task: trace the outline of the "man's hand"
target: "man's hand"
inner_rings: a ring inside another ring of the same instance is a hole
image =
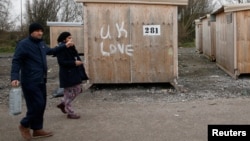
[[[69,40],[66,44],[67,49],[68,48],[74,46],[74,42],[71,40]]]
[[[14,87],[18,87],[20,83],[18,80],[14,80],[11,82],[11,86]]]

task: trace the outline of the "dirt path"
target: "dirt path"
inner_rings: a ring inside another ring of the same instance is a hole
[[[89,141],[166,141],[203,141],[207,140],[207,124],[250,124],[250,108],[249,87],[250,79],[246,75],[238,80],[233,79],[217,67],[214,62],[209,62],[206,58],[195,53],[193,48],[179,48],[179,78],[178,82],[182,87],[182,91],[178,92],[165,84],[161,85],[157,84],[149,85],[103,86],[95,86],[85,92],[77,98],[74,104],[76,109],[82,118],[78,120],[68,120],[55,106],[61,99],[57,98],[50,99],[50,94],[58,85],[57,70],[57,66],[54,58],[48,57],[49,66],[48,103],[45,115],[45,128],[54,132],[55,136],[44,139],[35,139],[38,141],[56,141],[60,140],[65,141],[78,141],[82,140]],[[8,115],[7,99],[9,88],[7,84],[5,83],[9,76],[9,64],[12,57],[0,57],[0,107],[0,124],[0,141],[23,141],[17,129],[20,120],[25,112],[25,107],[23,106],[24,112],[20,115],[14,117]]]
[[[56,109],[52,107],[49,107],[46,112],[46,121],[45,125],[46,129],[53,130],[55,134],[53,137],[45,139],[39,139],[39,141],[70,141],[78,141],[82,140],[93,141],[155,141],[178,141],[182,140],[189,141],[207,141],[207,124],[250,124],[249,113],[250,99],[239,98],[231,99],[203,100],[199,100],[184,102],[168,103],[164,102],[154,103],[143,102],[137,103],[100,102],[85,100],[85,96],[80,96],[77,101],[77,109],[83,118],[76,120],[69,120]],[[18,121],[23,115],[12,117],[5,115],[1,115],[0,140],[3,141],[20,141],[22,140],[17,129]],[[2,107],[0,111],[2,113],[7,113],[6,107]]]

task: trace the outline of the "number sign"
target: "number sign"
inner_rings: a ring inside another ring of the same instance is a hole
[[[143,35],[146,36],[156,36],[157,34],[157,36],[161,35],[161,33],[160,28],[161,30],[160,25],[144,25],[143,28]]]

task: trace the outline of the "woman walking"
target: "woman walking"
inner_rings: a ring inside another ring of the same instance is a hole
[[[65,89],[64,90],[64,95],[60,104],[56,106],[64,113],[67,114],[67,118],[72,119],[79,119],[80,117],[73,109],[72,105],[72,101],[82,92],[82,86],[81,84],[83,80],[88,80],[88,76],[86,75],[84,67],[82,62],[75,47],[71,47],[64,50],[57,54],[56,54],[59,66],[59,71],[60,87]],[[59,45],[67,43],[67,42],[72,40],[72,35],[68,32],[62,32],[59,36],[57,40]]]

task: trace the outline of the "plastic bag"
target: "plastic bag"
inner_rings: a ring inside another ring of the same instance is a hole
[[[64,95],[64,88],[59,88],[55,90],[52,95],[54,98],[61,97],[65,96]]]
[[[12,115],[17,115],[21,114],[22,110],[22,91],[21,87],[12,87],[9,94],[9,114]]]

